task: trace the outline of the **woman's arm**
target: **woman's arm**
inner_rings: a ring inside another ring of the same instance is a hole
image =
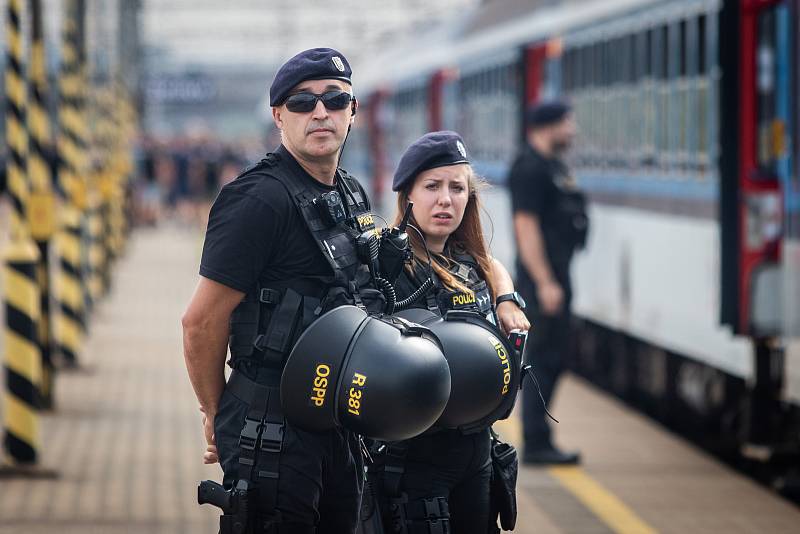
[[[526,331],[530,329],[530,324],[524,313],[514,302],[506,301],[496,307],[496,312],[501,330],[508,335],[511,330],[521,330]],[[516,291],[515,290],[513,281],[505,266],[494,257],[491,258],[492,266],[491,281],[495,293],[494,297]]]

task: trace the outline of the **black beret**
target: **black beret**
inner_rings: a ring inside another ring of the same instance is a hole
[[[413,181],[421,172],[434,168],[452,165],[468,163],[467,154],[463,140],[459,134],[451,131],[439,131],[425,134],[408,147],[401,158],[394,176],[392,187],[393,191],[399,191],[408,183]]]
[[[270,106],[277,106],[282,104],[293,87],[306,80],[331,79],[341,80],[351,84],[351,78],[352,70],[346,58],[339,52],[330,48],[314,48],[299,53],[282,65],[276,74],[270,89]]]
[[[538,127],[550,125],[561,121],[566,115],[572,111],[571,106],[565,102],[561,101],[548,101],[536,104],[529,107],[526,113],[526,122],[529,127]]]

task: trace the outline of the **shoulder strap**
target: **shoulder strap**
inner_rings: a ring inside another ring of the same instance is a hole
[[[358,180],[342,169],[338,169],[339,177],[342,181],[344,187],[353,195],[352,199],[348,198],[348,201],[353,201],[357,206],[359,211],[369,211],[371,208],[370,202]]]
[[[261,160],[246,167],[236,176],[235,180],[241,178],[250,173],[261,169],[266,167],[270,167],[276,164],[280,159],[279,155],[272,153],[268,153]]]
[[[352,229],[342,224],[330,227],[325,224],[313,203],[315,196],[313,191],[303,185],[301,178],[292,170],[291,176],[280,172],[270,172],[269,176],[280,182],[286,189],[323,255],[335,273],[342,272],[356,265],[358,261],[352,237]]]

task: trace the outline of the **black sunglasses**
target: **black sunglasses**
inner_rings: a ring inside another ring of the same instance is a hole
[[[316,107],[317,101],[321,101],[327,110],[342,110],[346,108],[353,99],[352,95],[343,91],[329,91],[322,94],[316,94],[308,92],[303,92],[291,95],[285,100],[285,105],[289,111],[297,113],[307,113],[312,111]]]

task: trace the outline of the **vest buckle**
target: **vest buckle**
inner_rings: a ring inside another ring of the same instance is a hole
[[[277,453],[281,451],[284,431],[284,427],[283,423],[273,423],[267,422],[262,425],[261,450],[265,452]]]
[[[281,295],[280,291],[269,288],[261,288],[259,295],[259,302],[269,305],[275,305],[280,303],[281,299]]]
[[[245,425],[240,434],[239,441],[240,448],[250,451],[254,450],[258,439],[258,432],[260,421],[246,417],[245,420]]]

